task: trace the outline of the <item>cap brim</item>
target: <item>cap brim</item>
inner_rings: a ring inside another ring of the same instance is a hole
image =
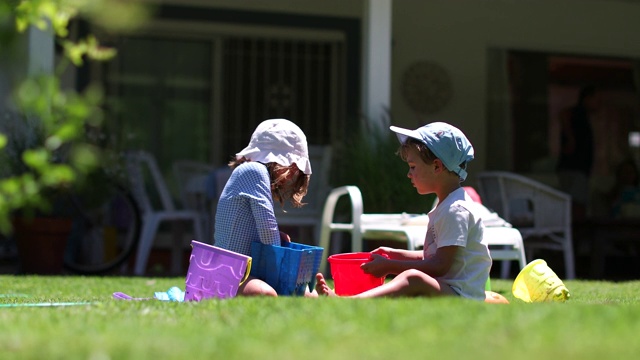
[[[396,133],[397,137],[401,144],[404,144],[408,137],[423,141],[422,137],[419,132],[415,130],[411,130],[394,126],[390,126],[390,130]]]

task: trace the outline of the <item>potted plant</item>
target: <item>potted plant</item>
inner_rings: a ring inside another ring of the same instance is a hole
[[[333,186],[350,185],[358,186],[362,192],[364,213],[427,213],[434,200],[434,196],[430,194],[421,199],[406,177],[408,170],[407,164],[396,154],[400,144],[395,134],[389,130],[389,121],[385,120],[378,126],[366,122],[355,136],[344,142],[334,145],[334,152],[336,160],[332,169],[332,182]]]
[[[56,141],[56,129],[48,129],[47,122],[53,119],[43,120],[30,111],[29,104],[20,99],[18,103],[23,105],[24,112],[6,112],[1,115],[3,119],[1,131],[11,134],[6,143],[1,160],[4,165],[0,182],[4,216],[3,230],[7,232],[8,221],[10,221],[23,273],[54,274],[62,272],[63,265],[62,261],[67,239],[72,227],[72,222],[68,211],[67,194],[75,183],[97,164],[97,152],[84,143],[81,136],[77,136],[72,141],[64,141],[65,146],[53,146],[49,144]],[[73,154],[80,151],[85,152],[80,159]]]

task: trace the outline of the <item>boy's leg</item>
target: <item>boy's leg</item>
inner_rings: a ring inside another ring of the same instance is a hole
[[[380,286],[354,296],[359,298],[380,297],[402,297],[425,296],[430,297],[434,296],[457,295],[447,284],[440,284],[436,279],[418,270],[412,269],[403,272],[395,277],[390,281]]]
[[[250,276],[245,283],[240,286],[238,290],[238,295],[245,296],[271,296],[276,297],[278,296],[275,290],[269,285],[265,282],[257,278]]]
[[[437,280],[422,272],[417,270],[407,270],[397,276],[389,282],[360,294],[351,296],[357,298],[382,297],[392,297],[403,296],[407,297],[414,296],[430,296],[457,295],[449,286],[440,284]],[[319,295],[336,296],[335,292],[329,288],[322,274],[317,274],[316,279],[317,279],[316,290]]]

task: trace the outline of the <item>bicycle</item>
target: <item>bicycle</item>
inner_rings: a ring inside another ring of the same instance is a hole
[[[141,217],[139,209],[129,189],[102,172],[102,180],[87,182],[97,187],[71,193],[70,199],[74,222],[72,230],[65,253],[64,262],[65,268],[75,273],[91,275],[101,275],[113,273],[120,267],[120,274],[126,270],[124,265],[138,244],[141,225]]]

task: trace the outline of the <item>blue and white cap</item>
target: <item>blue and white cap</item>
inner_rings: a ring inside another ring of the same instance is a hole
[[[394,126],[390,126],[390,130],[396,133],[399,140],[403,145],[409,137],[418,140],[425,144],[433,153],[433,154],[443,162],[447,169],[459,175],[461,180],[465,180],[467,176],[467,172],[459,166],[462,164],[467,163],[474,159],[474,150],[472,145],[462,131],[452,125],[442,122],[434,122],[423,126],[415,130],[406,129]]]

